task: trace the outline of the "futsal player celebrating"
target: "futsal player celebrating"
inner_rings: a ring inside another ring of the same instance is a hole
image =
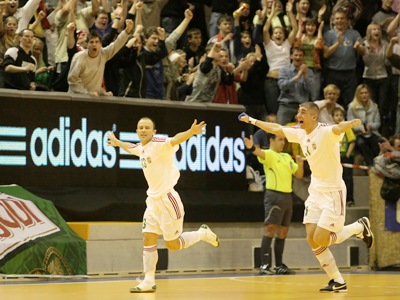
[[[303,222],[306,228],[308,242],[314,254],[330,280],[327,286],[320,289],[320,292],[347,292],[347,286],[337,266],[334,258],[329,248],[330,245],[339,244],[354,235],[363,240],[368,248],[372,246],[374,239],[369,220],[366,216],[351,224],[344,227],[346,202],[346,187],[342,177],[343,170],[340,161],[340,142],[348,129],[361,126],[361,120],[357,119],[346,121],[333,125],[329,125],[318,122],[319,107],[311,101],[300,104],[297,115],[298,125],[293,127],[282,126],[276,123],[264,122],[253,118],[244,113],[239,115],[239,120],[246,123],[250,123],[272,134],[286,136],[289,142],[299,143],[311,169],[311,181],[309,189],[309,196],[305,203],[305,209]]]
[[[108,135],[108,145],[122,148],[127,152],[139,156],[143,171],[148,184],[146,207],[143,219],[143,240],[144,244],[143,259],[145,278],[140,284],[130,289],[130,293],[147,293],[156,291],[155,277],[156,265],[158,260],[157,243],[159,236],[163,235],[166,247],[170,250],[180,250],[191,246],[202,240],[207,242],[215,247],[219,247],[219,239],[210,229],[207,225],[202,225],[197,231],[183,232],[183,226],[184,208],[179,195],[174,189],[180,175],[179,171],[174,162],[174,154],[179,149],[179,145],[193,136],[203,133],[206,125],[204,121],[198,123],[196,119],[188,130],[177,134],[171,138],[155,136],[156,130],[154,121],[147,117],[139,119],[136,131],[141,143],[134,144],[118,140],[112,131]]]

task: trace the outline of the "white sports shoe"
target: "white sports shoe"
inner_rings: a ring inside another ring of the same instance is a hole
[[[151,293],[155,292],[157,288],[154,282],[153,283],[144,281],[143,280],[140,284],[130,289],[129,290],[130,293]]]
[[[199,231],[199,232],[203,233],[202,240],[209,243],[215,247],[219,247],[220,245],[218,237],[214,232],[212,232],[210,228],[205,224],[204,224],[200,226]]]

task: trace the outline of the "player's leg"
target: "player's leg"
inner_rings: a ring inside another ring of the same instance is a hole
[[[142,230],[143,234],[143,264],[145,277],[143,281],[138,285],[128,290],[132,293],[147,293],[156,291],[155,278],[156,266],[158,259],[157,242],[158,238],[162,233],[157,220],[160,213],[160,211],[157,205],[157,200],[149,197],[146,200],[147,207],[145,213],[144,213]]]
[[[219,247],[219,240],[217,236],[207,225],[203,224],[197,231],[183,232],[184,208],[179,194],[174,190],[161,199],[163,209],[164,211],[160,223],[166,245],[169,250],[178,250],[190,247],[202,240],[209,243],[215,247]]]
[[[364,240],[364,241],[369,249],[373,243],[373,237],[368,218],[364,217],[351,224],[344,226],[346,197],[346,188],[342,190],[323,194],[325,198],[325,202],[329,205],[324,206],[318,225],[321,226],[316,229],[316,233],[314,237],[315,241],[320,245],[328,246],[332,244],[339,244],[346,240],[355,234],[359,238]],[[328,236],[318,229],[321,227],[331,232]]]
[[[158,256],[157,245],[156,245],[159,235],[154,233],[144,232],[143,235],[144,248],[143,249],[143,263],[145,278],[141,283],[134,287],[130,289],[130,293],[144,293],[155,292],[156,290],[155,277],[156,267],[158,260]]]
[[[344,219],[345,216],[340,204],[333,205],[330,193],[321,193],[310,186],[309,191],[309,196],[305,203],[305,211],[303,223],[306,225],[307,240],[316,258],[330,279],[328,286],[319,291],[324,292],[327,290],[334,291],[347,291],[347,286],[339,271],[334,258],[331,252],[327,246],[329,243],[331,230],[328,229],[332,228],[336,228],[340,231],[343,227]],[[337,208],[336,209],[333,215],[326,212],[333,208]]]
[[[336,264],[336,262],[331,252],[327,246],[323,246],[316,243],[314,238],[318,227],[317,224],[309,223],[306,224],[307,240],[316,258],[326,273],[330,280],[327,287],[320,289],[320,292],[343,292],[347,291],[347,286]],[[329,236],[330,232],[324,229],[318,228],[318,234],[324,235],[326,240]]]

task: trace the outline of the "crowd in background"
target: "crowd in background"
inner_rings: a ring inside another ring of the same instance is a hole
[[[245,105],[247,114],[263,120],[269,115],[276,115],[280,124],[293,123],[300,102],[316,101],[321,111],[319,121],[334,124],[337,120],[359,118],[363,123],[349,138],[348,145],[354,145],[363,156],[368,166],[378,154],[380,140],[400,133],[400,121],[397,110],[399,102],[399,66],[396,62],[400,53],[398,38],[400,22],[400,0],[394,0],[224,0],[58,0],[7,0],[0,2],[0,12],[4,19],[0,27],[0,87],[15,89],[70,92],[98,96],[113,96],[192,102],[208,102]],[[354,155],[344,148],[343,157]],[[249,126],[248,134],[253,133],[254,128]]]

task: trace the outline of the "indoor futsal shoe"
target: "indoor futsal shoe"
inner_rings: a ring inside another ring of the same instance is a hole
[[[371,248],[373,244],[374,240],[374,236],[370,227],[370,222],[368,218],[367,217],[363,217],[359,219],[358,222],[363,225],[364,228],[361,234],[360,233],[357,237],[363,240],[366,244],[367,248]]]
[[[140,284],[130,289],[129,290],[130,293],[151,293],[155,292],[157,288],[155,284],[153,283],[148,283],[144,281],[143,280]]]
[[[320,292],[325,293],[332,293],[347,292],[347,287],[346,283],[341,284],[337,282],[336,283],[333,279],[329,281],[328,286],[325,287],[320,289]]]
[[[208,225],[204,224],[200,226],[199,230],[202,234],[203,235],[201,239],[209,243],[215,247],[219,247],[220,245],[218,237],[214,232],[212,232]]]

